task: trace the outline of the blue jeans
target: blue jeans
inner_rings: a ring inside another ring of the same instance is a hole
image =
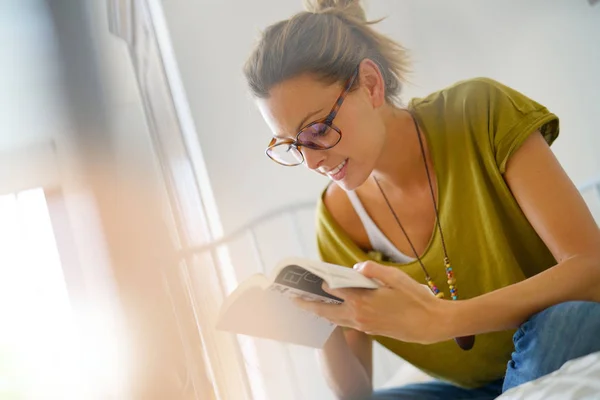
[[[480,388],[472,389],[461,388],[448,383],[438,381],[414,384],[401,387],[376,391],[370,399],[374,400],[400,400],[404,399],[419,400],[451,400],[455,399],[474,400],[492,400],[511,388],[538,378],[557,370],[568,361],[600,350],[600,303],[579,301],[562,303],[551,307],[533,316],[516,331],[513,340],[515,347],[504,378]]]

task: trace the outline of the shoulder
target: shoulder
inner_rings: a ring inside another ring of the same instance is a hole
[[[451,107],[463,108],[466,106],[478,104],[482,101],[486,104],[492,98],[515,91],[503,83],[487,77],[476,77],[468,79],[461,80],[434,92],[424,97],[411,100],[411,105],[416,107],[421,105],[434,104],[440,107],[448,108]]]
[[[496,80],[485,77],[478,77],[460,81],[422,98],[412,99],[411,106],[427,120],[440,120],[439,116],[444,115],[439,124],[446,124],[464,131],[468,131],[482,139],[489,136],[493,141],[502,140],[503,137],[512,135],[523,130],[530,132],[539,129],[543,132],[547,128],[542,125],[552,122],[548,136],[550,143],[556,136],[558,119],[544,106],[516,89]]]
[[[482,116],[484,111],[509,110],[525,114],[546,108],[523,93],[504,83],[488,77],[476,77],[457,82],[432,93],[426,97],[413,99],[410,104],[416,107],[423,106],[434,106],[439,110],[448,113],[460,113],[466,116]]]
[[[362,248],[369,243],[367,236],[361,221],[348,197],[347,193],[335,183],[330,183],[323,193],[321,202],[318,223],[321,230],[326,224],[330,230],[333,227],[339,229],[355,243]]]
[[[457,91],[462,91],[466,93],[471,95],[486,94],[495,91],[502,90],[508,87],[506,85],[494,79],[487,77],[475,77],[468,79],[459,81],[450,86],[444,90],[450,91],[454,90]]]
[[[502,146],[507,146],[511,150],[530,134],[538,130],[543,134],[549,145],[558,137],[558,117],[549,111],[546,107],[522,92],[505,84],[489,78],[476,78],[456,83],[458,93],[456,102],[462,104],[462,115],[474,125],[480,124],[481,131],[485,131],[494,144],[495,152]]]
[[[324,192],[322,197],[324,206],[334,220],[344,231],[348,232],[348,228],[352,225],[353,220],[352,216],[355,214],[354,209],[345,191],[336,184],[330,183]]]

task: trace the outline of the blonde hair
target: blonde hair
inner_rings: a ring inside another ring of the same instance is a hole
[[[244,66],[244,73],[253,95],[259,98],[269,98],[269,92],[274,86],[291,78],[308,73],[329,84],[344,81],[350,77],[362,60],[368,58],[378,65],[384,79],[386,101],[391,102],[398,98],[408,67],[406,48],[376,31],[370,26],[380,21],[368,21],[359,0],[317,0],[313,2],[305,2],[308,11],[298,13],[289,19],[278,22],[268,27],[263,33],[259,42]]]

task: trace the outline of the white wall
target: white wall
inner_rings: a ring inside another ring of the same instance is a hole
[[[61,96],[60,62],[51,19],[44,0],[31,0],[27,1],[0,1],[0,105],[0,150],[6,151],[46,141],[61,134],[69,124],[64,107],[64,100]]]

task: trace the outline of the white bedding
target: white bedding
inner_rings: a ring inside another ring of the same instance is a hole
[[[555,372],[533,381],[509,390],[495,400],[600,400],[600,352],[597,352],[568,362]]]
[[[514,388],[500,396],[495,400],[600,400],[600,351],[568,362],[559,370],[536,380]],[[380,388],[398,387],[408,383],[424,382],[432,379],[407,363],[403,368],[399,369],[396,374]]]

